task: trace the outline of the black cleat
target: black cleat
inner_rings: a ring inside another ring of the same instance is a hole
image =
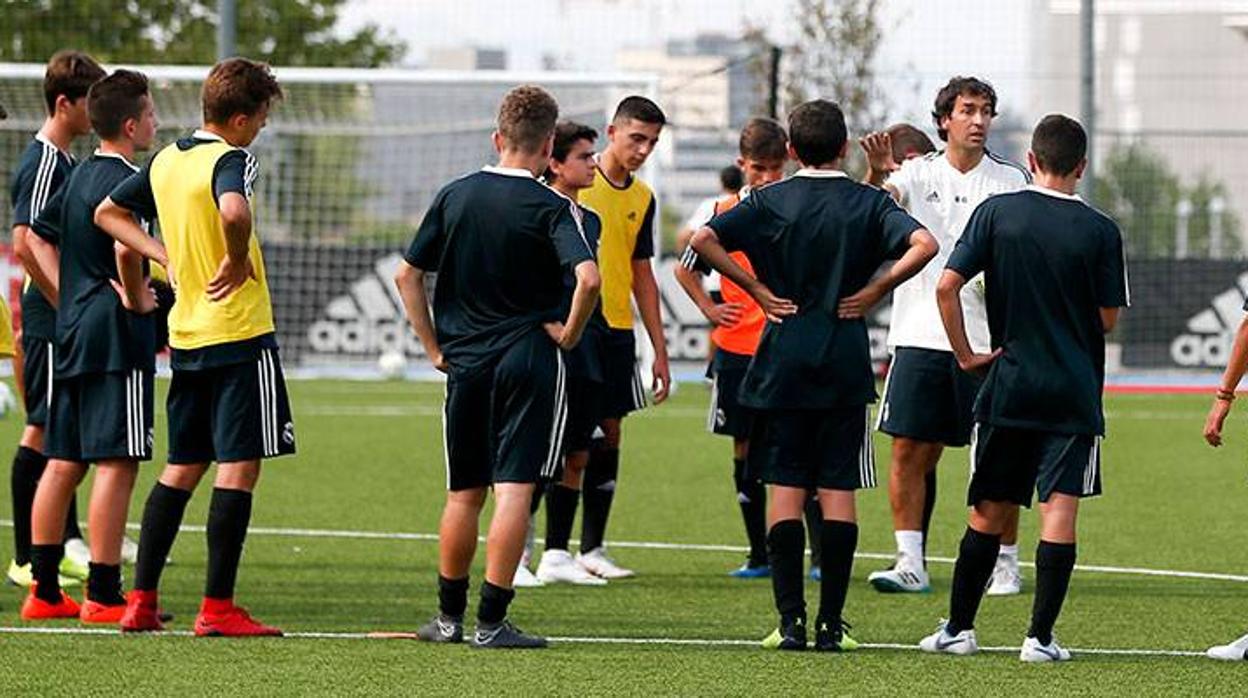
[[[445,643],[462,643],[464,638],[462,617],[453,617],[439,614],[418,629],[417,636],[419,640],[428,642]]]
[[[814,648],[816,652],[840,652],[857,650],[860,644],[846,633],[852,626],[842,620],[831,622],[819,620],[817,624]]]
[[[544,648],[548,646],[547,640],[542,637],[526,634],[515,626],[508,619],[496,624],[485,624],[479,622],[471,642],[472,647],[486,649],[521,649]]]
[[[805,618],[798,617],[786,622],[782,619],[780,626],[762,641],[762,646],[766,649],[774,649],[790,651],[801,651],[807,649],[807,639]]]

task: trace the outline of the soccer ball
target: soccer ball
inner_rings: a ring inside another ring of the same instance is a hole
[[[407,360],[404,354],[393,350],[382,353],[378,359],[378,368],[382,377],[388,379],[398,379],[404,376],[407,364]]]
[[[14,410],[18,407],[17,398],[6,382],[0,382],[0,416],[7,415],[10,411]]]

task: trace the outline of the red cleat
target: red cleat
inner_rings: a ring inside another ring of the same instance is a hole
[[[234,605],[232,601],[205,598],[194,625],[195,635],[201,637],[246,637],[283,636],[281,629],[265,625],[253,619],[244,608]]]
[[[32,584],[27,597],[21,606],[20,617],[24,620],[42,620],[78,618],[81,612],[78,604],[67,594],[62,589],[60,602],[50,603],[36,596],[36,585]]]
[[[136,590],[130,591],[124,613],[120,619],[120,628],[123,633],[134,632],[147,632],[160,631],[164,629],[161,618],[161,612],[158,603],[158,593],[154,590]]]
[[[93,601],[88,598],[81,604],[80,619],[84,623],[109,624],[116,624],[120,622],[127,609],[127,604],[119,604],[109,605]]]

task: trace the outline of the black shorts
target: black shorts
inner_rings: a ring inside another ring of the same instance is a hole
[[[739,403],[740,388],[752,357],[716,349],[708,370],[708,376],[712,381],[710,405],[707,422],[707,430],[716,434],[731,436],[735,439],[745,439],[749,437],[753,416],[753,411]]]
[[[602,337],[602,358],[605,383],[600,417],[604,419],[619,419],[632,412],[646,407],[645,389],[638,372],[635,337],[632,330],[611,329]]]
[[[569,376],[567,380],[567,415],[562,450],[563,454],[585,451],[590,448],[593,432],[597,427],[602,411],[600,404],[603,397],[604,386],[601,382],[593,381],[581,376]]]
[[[869,406],[815,410],[755,410],[747,466],[766,483],[791,487],[851,490],[876,487],[874,455],[869,424]]]
[[[968,445],[973,422],[974,403],[981,381],[960,369],[952,352],[910,347],[897,347],[886,378],[876,428],[889,435],[959,447]]]
[[[192,464],[257,460],[295,453],[295,435],[292,415],[277,349],[261,349],[257,360],[196,370],[174,369],[167,399],[169,446],[169,462],[175,464]]]
[[[44,451],[47,457],[82,463],[124,459],[144,461],[151,459],[153,439],[153,372],[136,370],[85,374],[54,381],[46,430]]]
[[[47,340],[23,336],[21,341],[23,354],[23,391],[27,425],[42,427],[46,424],[49,410],[53,372],[53,343]]]
[[[1099,495],[1101,491],[1100,437],[1086,434],[1074,435],[977,423],[974,428],[971,449],[972,472],[968,492],[968,505],[972,506],[982,501],[1012,502],[1030,508],[1033,489],[1039,502],[1047,502],[1054,492],[1082,498]]]
[[[451,371],[447,379],[443,426],[448,489],[453,491],[485,487],[498,482],[533,483],[553,477],[561,458],[561,445],[567,410],[564,360],[556,346],[544,332],[532,332],[510,346],[493,362],[471,371]]]

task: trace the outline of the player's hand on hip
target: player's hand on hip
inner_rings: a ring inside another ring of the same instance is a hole
[[[145,315],[157,310],[158,304],[155,293],[151,287],[145,285],[140,295],[137,303],[132,303],[129,298],[122,284],[116,280],[109,279],[113,288],[118,295],[124,308],[129,311],[141,315]]]
[[[781,298],[772,293],[766,286],[760,283],[755,283],[750,290],[751,295],[758,303],[769,321],[780,325],[786,317],[796,314],[798,309],[795,303],[790,300]]]
[[[561,322],[556,321],[554,322],[548,322],[543,324],[543,329],[554,343],[561,349],[567,349],[564,342],[565,334],[565,325]]]
[[[727,328],[736,325],[741,319],[743,310],[743,306],[738,303],[724,303],[711,306],[705,313],[706,317],[714,326]]]
[[[981,377],[985,376],[988,372],[991,366],[1000,356],[1003,350],[999,348],[989,354],[977,353],[972,353],[968,359],[958,361],[960,369],[966,372]]]
[[[838,318],[843,319],[856,319],[864,317],[869,310],[881,299],[882,293],[877,289],[869,285],[859,291],[840,300],[838,304]]]
[[[891,136],[886,132],[873,132],[859,139],[859,144],[867,158],[870,168],[878,172],[891,172],[899,168],[892,155]]]
[[[1219,447],[1222,443],[1222,432],[1225,420],[1231,409],[1231,404],[1230,400],[1215,399],[1207,417],[1203,433],[1205,440],[1210,446]]]
[[[669,362],[667,356],[657,356],[654,361],[652,367],[652,388],[655,404],[659,404],[665,401],[670,394],[671,376]]]
[[[227,254],[222,260],[215,275],[207,284],[206,291],[211,301],[221,301],[240,288],[250,279],[256,280],[255,272],[249,257],[245,257],[241,262],[235,261]]]

